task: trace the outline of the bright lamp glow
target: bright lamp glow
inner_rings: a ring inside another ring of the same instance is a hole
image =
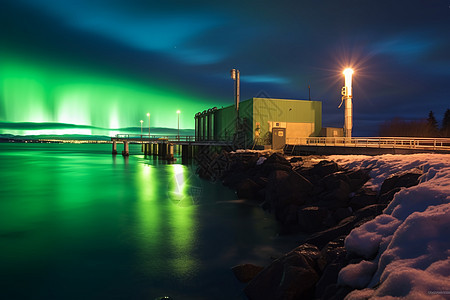
[[[354,73],[353,69],[349,68],[348,68],[344,70],[343,73],[345,76],[348,76],[353,74]]]
[[[180,114],[180,110],[177,110],[177,114]]]

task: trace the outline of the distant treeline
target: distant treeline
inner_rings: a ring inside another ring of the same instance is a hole
[[[429,112],[427,119],[417,120],[412,121],[406,120],[399,118],[394,118],[393,120],[387,121],[380,125],[379,134],[380,136],[399,137],[450,137],[450,109],[446,109],[442,123],[440,127],[432,111]]]

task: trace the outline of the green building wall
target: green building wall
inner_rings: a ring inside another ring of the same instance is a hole
[[[260,139],[257,139],[257,144],[270,144],[271,137],[269,121],[274,122],[301,123],[313,123],[313,131],[309,136],[319,136],[322,126],[322,103],[319,101],[297,100],[261,98],[253,98],[241,102],[239,108],[239,114],[247,140],[253,144],[258,122],[259,124]],[[214,111],[213,140],[232,140],[236,129],[236,117],[235,106],[231,105]]]

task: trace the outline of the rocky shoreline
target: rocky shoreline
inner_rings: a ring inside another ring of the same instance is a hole
[[[336,162],[305,157],[293,157],[288,160],[285,156],[279,153],[249,152],[222,152],[201,160],[197,172],[200,177],[212,180],[219,180],[225,185],[235,190],[239,199],[253,200],[263,209],[271,213],[281,225],[282,235],[299,232],[311,234],[304,243],[288,253],[276,259],[266,267],[246,264],[233,267],[233,272],[240,281],[248,283],[243,290],[249,299],[342,299],[353,289],[346,286],[340,286],[337,282],[339,271],[345,266],[358,263],[364,259],[354,253],[349,253],[344,246],[345,237],[355,228],[373,219],[383,211],[402,187],[409,187],[419,184],[420,173],[393,174],[384,181],[379,192],[365,188],[364,184],[370,179],[370,169],[349,170],[339,166]]]

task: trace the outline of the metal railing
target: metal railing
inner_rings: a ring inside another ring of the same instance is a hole
[[[286,144],[291,145],[329,146],[359,147],[382,148],[393,148],[416,149],[448,150],[450,150],[450,138],[422,138],[400,137],[363,137],[359,138],[333,137],[307,137],[303,138],[286,138]]]
[[[142,141],[154,141],[163,140],[171,142],[172,141],[188,142],[192,142],[196,140],[194,136],[172,136],[150,135],[138,135],[122,134],[118,134],[113,138],[116,139],[123,139],[135,141],[137,142]]]

